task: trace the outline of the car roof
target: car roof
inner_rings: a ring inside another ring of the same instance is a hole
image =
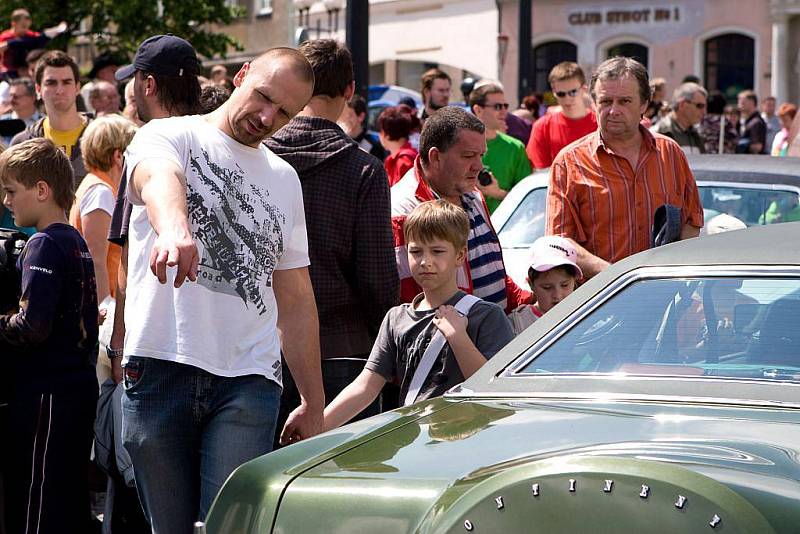
[[[687,155],[689,165],[698,181],[721,181],[747,183],[766,183],[774,185],[789,185],[800,186],[800,159],[785,157],[767,157],[763,155],[728,154],[721,156],[717,154],[706,154],[704,155]]]
[[[651,249],[627,258],[611,266],[608,270],[608,276],[612,277],[632,269],[649,266],[710,265],[800,265],[800,248],[788,244],[794,243],[800,233],[800,222],[785,223],[753,227],[747,229],[731,231],[699,238],[690,239]]]
[[[716,265],[731,272],[759,274],[770,268],[774,272],[784,272],[793,277],[800,276],[800,248],[791,245],[800,233],[800,222],[788,222],[733,231],[690,239],[644,251],[614,264],[587,282],[512,341],[459,388],[449,392],[454,396],[519,394],[530,397],[564,396],[571,397],[587,394],[589,399],[596,396],[598,389],[620,395],[640,396],[645,392],[656,397],[665,395],[717,398],[759,399],[765,403],[769,401],[797,403],[800,385],[739,383],[731,390],[731,381],[704,381],[701,389],[690,381],[679,377],[654,381],[633,377],[629,380],[616,381],[613,377],[573,377],[567,380],[561,377],[546,375],[520,378],[499,376],[554,329],[591,301],[632,281],[637,275],[647,273],[656,278],[672,276],[702,276],[720,270]]]

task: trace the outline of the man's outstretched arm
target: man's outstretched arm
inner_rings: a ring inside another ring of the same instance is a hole
[[[158,235],[151,253],[150,266],[153,273],[163,285],[167,279],[167,267],[177,267],[174,286],[179,288],[187,277],[192,281],[196,280],[199,258],[198,250],[189,229],[186,184],[186,178],[181,168],[172,161],[165,159],[147,159],[138,164],[134,171],[131,193],[132,201],[140,200],[146,207],[149,221]]]

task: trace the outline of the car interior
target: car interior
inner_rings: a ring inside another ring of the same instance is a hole
[[[707,278],[642,280],[633,282],[580,320],[524,367],[521,373],[557,373],[561,374],[612,373],[722,377],[800,381],[800,289],[800,279],[709,277]]]

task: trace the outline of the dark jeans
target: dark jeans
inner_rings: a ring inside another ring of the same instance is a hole
[[[330,403],[346,386],[353,382],[363,369],[366,359],[357,358],[322,359],[322,374],[326,405]],[[274,448],[281,448],[278,442],[283,426],[291,412],[300,405],[300,394],[288,368],[284,360],[283,367],[283,389],[278,420],[275,433]],[[381,412],[381,398],[380,396],[351,421],[355,421],[376,415]]]
[[[8,426],[2,429],[3,439],[10,441],[7,451],[5,488],[7,533],[14,534],[26,532],[69,534],[83,534],[87,532],[90,517],[88,480],[89,460],[98,392],[94,377],[89,375],[90,380],[68,393],[18,394],[11,401],[8,408]]]
[[[192,532],[194,522],[204,518],[214,498],[229,475],[240,465],[270,451],[280,396],[280,385],[262,376],[252,375],[231,378],[214,375],[193,366],[151,358],[131,357],[124,369],[123,382],[125,393],[122,398],[123,428],[123,442],[131,457],[138,492],[147,518],[155,534],[187,534]]]

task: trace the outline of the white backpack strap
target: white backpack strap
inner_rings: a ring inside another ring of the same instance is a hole
[[[414,373],[403,403],[404,407],[415,402],[420,390],[431,370],[435,361],[445,344],[447,340],[438,328],[432,337]],[[464,295],[454,306],[457,311],[466,317],[473,305],[481,299],[472,295]]]

